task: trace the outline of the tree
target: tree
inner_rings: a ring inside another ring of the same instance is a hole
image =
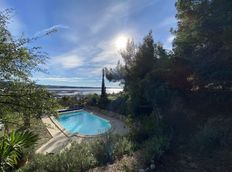
[[[107,97],[106,96],[106,90],[104,78],[105,77],[104,74],[105,76],[104,72],[105,74],[104,69],[102,69],[102,79],[101,92],[101,98]]]
[[[9,120],[5,120],[4,116],[8,114],[15,115],[13,114],[18,114],[22,116],[24,120],[25,127],[29,127],[30,121],[30,117],[39,117],[43,115],[49,115],[55,113],[56,103],[51,94],[45,89],[36,85],[35,83],[30,80],[31,73],[41,70],[38,65],[45,63],[46,58],[47,58],[46,54],[42,53],[38,47],[29,48],[28,44],[38,38],[27,39],[29,38],[24,38],[14,39],[13,37],[7,28],[8,21],[10,18],[11,11],[6,10],[0,13],[0,103],[1,107],[0,112],[0,118],[5,123],[11,122]]]
[[[100,106],[103,107],[106,105],[108,101],[107,96],[105,84],[104,77],[105,79],[105,72],[103,67],[102,72],[102,80],[101,91],[100,102]]]
[[[174,51],[176,59],[184,59],[189,65],[192,71],[186,79],[191,77],[192,87],[196,87],[199,89],[204,89],[208,84],[213,85],[214,88],[221,87],[224,89],[230,89],[232,85],[232,68],[231,70],[232,62],[232,12],[232,1],[228,0],[179,0],[176,2],[178,25],[178,29],[173,32],[176,36],[174,43]]]
[[[170,61],[169,56],[160,43],[154,43],[152,35],[152,31],[146,36],[144,38],[143,43],[138,46],[138,48],[134,45],[133,41],[128,41],[127,47],[121,54],[124,61],[124,65],[118,63],[117,67],[113,69],[107,69],[106,72],[107,79],[111,81],[121,81],[124,85],[124,90],[128,93],[129,97],[129,106],[131,113],[136,116],[140,116],[144,114],[150,114],[153,109],[157,106],[157,99],[155,99],[161,86],[165,91],[168,85],[163,81],[167,78],[163,76],[168,72],[169,62]]]

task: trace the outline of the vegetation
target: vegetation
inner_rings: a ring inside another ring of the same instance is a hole
[[[24,155],[23,157],[26,147],[27,149],[29,148],[35,144],[38,138],[36,137],[38,136],[29,131],[24,131],[22,132],[18,131],[14,131],[7,135],[6,135],[0,139],[0,162],[1,170],[4,171],[10,171],[20,166],[20,161],[23,162],[23,158],[25,159]]]
[[[89,95],[81,99],[66,97],[59,100],[60,104],[65,107],[74,107],[78,105],[96,106],[124,114],[131,131],[128,136],[106,136],[101,139],[80,144],[74,144],[68,149],[57,155],[36,155],[23,170],[28,171],[85,171],[98,166],[102,166],[111,163],[121,163],[121,167],[126,171],[131,171],[140,168],[145,168],[152,163],[159,171],[230,171],[232,155],[232,130],[231,126],[232,80],[232,39],[232,17],[231,13],[232,1],[226,0],[178,0],[176,3],[178,26],[176,30],[170,29],[175,38],[172,51],[165,50],[162,45],[154,40],[151,32],[146,35],[141,44],[137,45],[131,40],[128,41],[127,48],[121,52],[123,63],[118,63],[116,68],[104,69],[102,79],[102,95]],[[0,14],[0,21],[0,53],[5,58],[0,58],[0,94],[2,107],[0,111],[0,117],[7,129],[7,123],[12,116],[17,115],[24,119],[25,126],[29,127],[31,117],[39,117],[43,114],[50,114],[54,109],[56,104],[47,91],[37,87],[29,78],[31,71],[38,69],[38,65],[43,61],[44,56],[35,48],[30,49],[24,45],[31,40],[25,39],[14,40],[6,28],[7,14]],[[23,155],[22,148],[15,150],[13,146],[5,145],[11,136],[7,135],[1,138],[1,169],[15,168]],[[113,82],[120,81],[124,86],[124,92],[116,95],[111,95],[107,98],[104,81],[105,73],[107,79]],[[12,137],[17,134],[12,131]]]
[[[133,146],[131,142],[125,137],[107,135],[102,138],[95,141],[89,142],[84,142],[80,144],[76,143],[73,143],[70,148],[65,150],[61,153],[56,155],[36,155],[32,161],[26,166],[21,170],[26,171],[51,171],[56,172],[69,170],[70,171],[86,171],[94,167],[101,165],[105,165],[121,157],[126,154],[130,155],[133,151]]]
[[[54,113],[56,103],[55,102],[51,94],[44,89],[37,86],[29,78],[32,72],[40,70],[38,65],[45,62],[46,57],[37,47],[29,48],[25,45],[34,39],[21,38],[15,40],[7,29],[7,23],[9,19],[10,11],[6,10],[0,14],[0,51],[1,55],[0,62],[0,95],[1,99],[0,103],[2,108],[0,110],[0,118],[6,126],[9,121],[5,120],[4,117],[9,114],[18,114],[24,116],[24,126],[29,128],[30,121],[30,117],[39,117],[43,114],[44,115]]]
[[[105,76],[105,71],[103,68],[102,73],[102,83],[101,90],[101,94],[99,102],[100,107],[104,108],[107,104],[108,103],[107,92],[106,94],[105,80],[104,82]]]
[[[167,166],[160,166],[161,171],[170,170],[172,163],[167,160],[180,161],[184,161],[182,155],[189,157],[190,161],[180,165],[173,164],[178,167],[173,171],[186,171],[189,167],[199,171],[213,171],[216,167],[211,162],[217,161],[216,155],[222,153],[227,155],[228,159],[222,159],[223,162],[227,162],[232,158],[231,139],[230,133],[231,129],[228,124],[231,122],[230,112],[231,113],[232,94],[231,90],[232,86],[231,35],[231,6],[231,2],[226,0],[221,1],[217,0],[205,0],[195,1],[179,0],[176,2],[178,26],[176,30],[170,29],[175,37],[173,44],[173,50],[169,51],[165,50],[161,44],[154,41],[151,31],[146,37],[145,35],[143,42],[137,46],[133,41],[129,40],[126,50],[120,52],[124,63],[118,63],[116,68],[105,69],[107,79],[113,82],[120,81],[124,86],[124,92],[117,95],[108,95],[109,100],[108,104],[102,107],[99,102],[101,98],[96,95],[88,96],[86,105],[97,106],[109,110],[123,114],[127,117],[128,123],[131,129],[130,138],[136,148],[143,151],[143,145],[151,140],[155,137],[156,141],[150,142],[152,146],[146,146],[158,149],[150,151],[152,155],[148,155],[146,161],[155,156],[157,150],[161,152],[164,158],[162,163]],[[229,165],[225,166],[217,164],[219,169],[224,170],[228,169]],[[161,160],[155,158],[157,164]],[[221,125],[215,125],[218,121]],[[159,148],[159,140],[162,144]],[[166,154],[163,152],[169,148]],[[206,157],[200,161],[200,157]]]
[[[192,163],[199,163],[198,171],[202,171],[206,170],[201,161],[199,161],[196,151],[202,155],[213,151],[214,153],[226,150],[231,150],[231,146],[227,146],[230,139],[228,139],[222,147],[223,133],[228,133],[229,128],[226,124],[231,120],[227,117],[231,112],[232,92],[231,91],[232,85],[231,81],[232,77],[231,44],[231,2],[226,0],[225,1],[213,0],[212,1],[204,0],[196,1],[178,0],[176,3],[177,12],[178,28],[171,31],[175,36],[173,46],[173,50],[169,52],[164,49],[161,44],[154,42],[151,32],[146,36],[141,44],[137,47],[132,41],[128,41],[127,49],[121,53],[124,63],[118,63],[116,68],[110,69],[106,69],[106,77],[111,81],[121,81],[124,86],[124,91],[127,96],[128,111],[133,122],[132,128],[133,134],[132,135],[136,142],[142,142],[151,137],[155,131],[152,126],[157,123],[148,124],[154,119],[158,124],[162,123],[169,127],[166,130],[172,138],[170,150],[174,153],[166,158],[177,158],[181,154],[186,154],[194,159]],[[212,120],[217,121],[222,121],[224,130],[218,126],[210,125],[206,122]],[[184,165],[172,170],[185,171]],[[211,171],[215,168],[210,164],[207,170]],[[219,168],[225,170],[228,166]],[[226,134],[228,138],[231,138],[230,134]],[[189,149],[188,145],[195,145]],[[166,167],[161,170],[170,170]],[[196,135],[192,140],[191,135]],[[205,163],[209,163],[205,159]],[[159,125],[159,128],[164,126]]]
[[[38,118],[43,115],[48,115],[55,113],[56,105],[57,105],[51,94],[31,81],[30,78],[32,72],[40,70],[38,65],[45,62],[46,56],[42,53],[38,47],[31,47],[26,45],[37,38],[28,39],[24,38],[15,39],[7,29],[7,25],[10,18],[11,10],[7,10],[0,13],[0,89],[0,120],[4,125],[4,136],[1,136],[0,141],[1,152],[0,157],[1,167],[2,171],[17,168],[20,162],[27,155],[22,151],[26,148],[32,147],[37,139],[37,136],[30,132],[24,129],[30,129],[31,118]],[[20,129],[21,132],[12,131],[12,128],[8,128],[12,124],[18,124],[15,129]],[[15,122],[15,118],[23,119],[23,124],[20,125],[19,121]]]

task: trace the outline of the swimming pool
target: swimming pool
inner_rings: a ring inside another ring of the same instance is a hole
[[[80,111],[71,112],[61,113],[57,119],[57,120],[61,125],[64,128],[70,133],[72,134],[89,135],[95,135],[104,133],[108,131],[111,127],[111,125],[109,121],[100,117],[97,116],[87,111],[83,110],[78,110]]]

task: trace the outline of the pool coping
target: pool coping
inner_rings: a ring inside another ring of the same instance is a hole
[[[111,128],[105,132],[99,134],[93,135],[84,135],[77,133],[72,134],[65,129],[57,120],[55,116],[48,117],[50,118],[50,119],[61,132],[67,137],[72,137],[74,136],[84,138],[94,138],[103,136],[110,133],[114,130],[114,128],[111,121],[107,119],[103,119],[105,118],[99,116],[99,114],[95,114],[95,113],[89,110],[83,108],[81,109],[70,111],[61,112],[57,113],[60,115],[61,113],[64,114],[69,113],[76,112],[84,110],[91,113],[94,113],[90,115],[94,115],[98,117],[99,118],[103,118],[101,119],[106,120],[111,124]]]

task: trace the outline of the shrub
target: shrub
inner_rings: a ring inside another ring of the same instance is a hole
[[[134,146],[132,142],[127,139],[129,138],[125,137],[119,137],[114,145],[113,151],[113,155],[114,159],[117,159],[122,158],[123,155],[131,155],[134,149]]]
[[[65,172],[68,168],[69,170],[70,171],[85,171],[95,166],[96,166],[97,162],[96,158],[95,158],[93,153],[91,151],[91,145],[88,143],[83,143],[79,144],[73,144],[70,149],[68,149],[60,154],[61,164],[65,164],[63,167]]]
[[[232,144],[231,135],[232,130],[231,123],[231,119],[213,118],[214,119],[209,119],[202,128],[198,131],[196,133],[190,142],[190,148],[194,151],[200,153],[211,153],[215,150],[222,148],[228,147]]]
[[[61,98],[58,98],[58,103],[64,108],[73,108],[79,105],[78,103],[79,97],[80,96],[65,96]]]
[[[23,171],[39,171],[37,172],[43,171],[50,172],[75,171],[80,172],[88,170],[98,165],[105,165],[112,162],[117,158],[121,158],[125,154],[132,154],[133,148],[132,144],[126,137],[118,136],[106,135],[101,138],[88,142],[84,142],[80,144],[73,143],[70,148],[65,150],[61,153],[56,155],[36,155],[33,159],[27,166],[23,168]]]
[[[164,134],[163,132],[164,127],[162,121],[158,121],[155,117],[154,113],[150,114],[152,115],[146,116],[145,116],[136,121],[131,125],[131,129],[130,136],[132,140],[136,143],[140,144],[151,137],[156,134],[159,135]]]
[[[79,172],[85,171],[95,166],[96,166],[97,162],[93,154],[91,153],[90,148],[90,144],[86,143],[81,143],[83,144],[72,144],[70,148],[65,150],[61,153],[57,155],[35,155],[34,159],[26,166],[21,170],[30,172],[32,171],[35,172],[44,172],[42,171],[51,172],[56,172],[71,171],[75,171]]]
[[[91,150],[93,153],[93,154],[97,160],[97,161],[99,165],[104,165],[108,163],[108,162],[112,162],[113,160],[112,154],[113,148],[112,136],[110,135],[105,135],[104,137],[97,140],[93,142],[92,142],[91,146]]]
[[[100,96],[96,94],[90,94],[86,96],[85,96],[84,100],[86,105],[93,106],[97,106],[99,104],[100,100]]]
[[[142,165],[147,165],[152,159],[157,161],[159,160],[161,156],[164,152],[169,146],[169,138],[165,136],[159,136],[155,135],[143,143],[142,146],[141,153],[139,159]]]
[[[138,164],[135,159],[132,158],[134,157],[126,157],[122,159],[116,164],[118,166],[116,167],[118,171],[129,172],[137,172],[138,170]]]
[[[111,111],[124,115],[128,114],[128,95],[122,93],[118,93],[120,94],[109,95],[109,102],[107,106],[105,108],[110,111]]]
[[[129,141],[127,137],[121,136],[117,136],[107,135],[100,139],[99,139],[91,144],[92,146],[92,151],[94,155],[97,160],[99,165],[104,165],[117,159],[122,158],[123,155],[131,155],[134,149],[133,143],[130,141]]]

